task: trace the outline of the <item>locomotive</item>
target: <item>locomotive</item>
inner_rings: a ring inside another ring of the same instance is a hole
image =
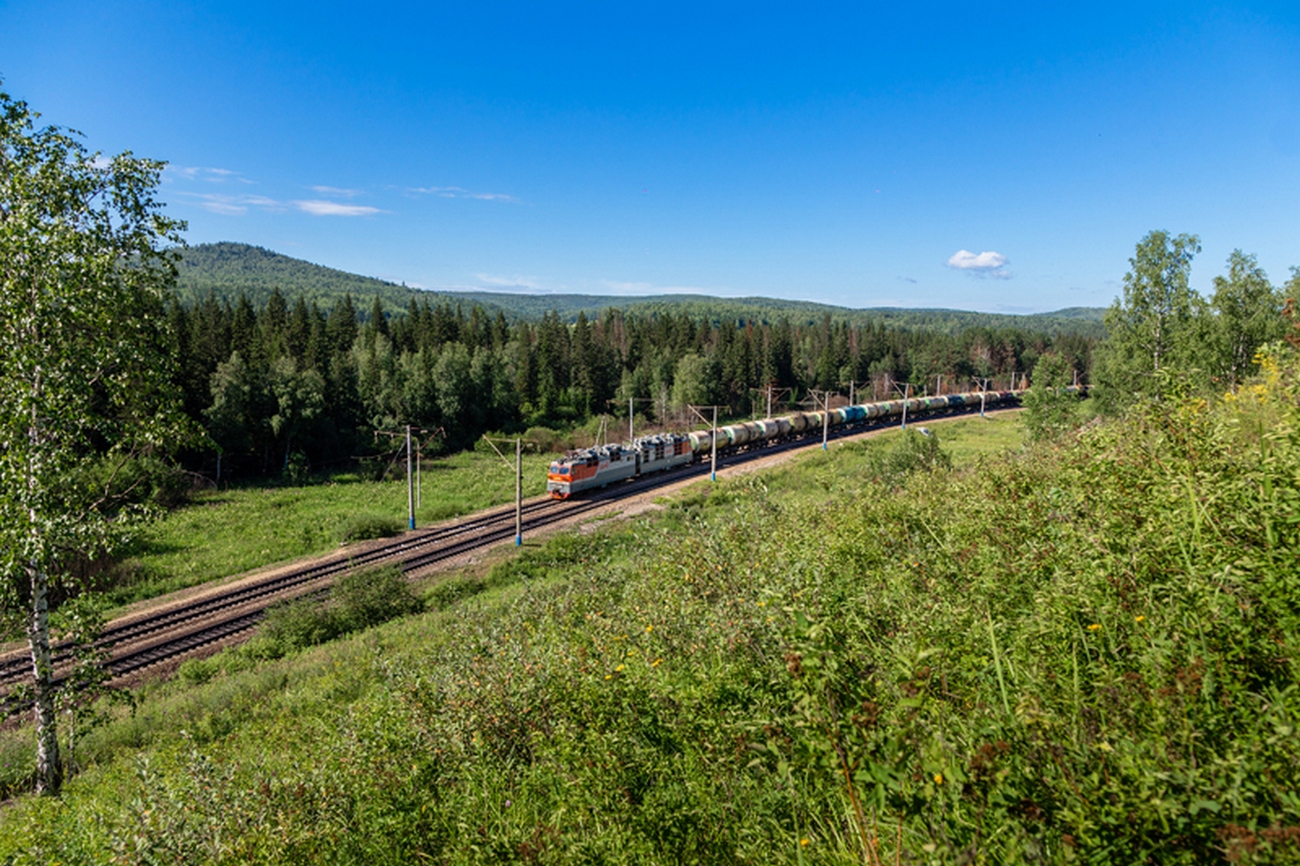
[[[605,486],[613,482],[690,463],[708,453],[713,445],[714,430],[685,433],[661,433],[638,438],[629,443],[600,445],[568,452],[549,466],[546,490],[553,499],[565,499],[581,491]],[[784,416],[723,426],[716,429],[717,451],[722,453],[798,437],[828,427],[837,427],[891,416],[916,415],[976,405],[998,405],[1018,400],[1024,390],[968,393],[904,399],[854,405],[823,411],[799,412]]]

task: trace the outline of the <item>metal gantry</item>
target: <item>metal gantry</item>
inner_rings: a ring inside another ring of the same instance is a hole
[[[522,437],[514,438],[515,446],[515,461],[514,465],[515,477],[515,497],[516,523],[515,546],[522,546]],[[509,467],[510,462],[497,446],[496,441],[509,442],[509,439],[493,440],[485,434],[482,437]]]

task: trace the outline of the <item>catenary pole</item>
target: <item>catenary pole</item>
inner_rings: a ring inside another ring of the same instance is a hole
[[[407,424],[405,429],[406,435],[407,476],[408,484],[408,513],[409,529],[415,529],[415,511],[412,469],[411,425]]]
[[[522,546],[522,438],[517,436],[516,443],[516,546]]]
[[[717,405],[713,406],[713,413],[711,443],[711,481],[716,482],[716,463],[717,449],[716,445],[717,433]]]
[[[828,446],[829,414],[829,405],[830,393],[829,391],[824,394],[823,425],[823,451],[827,450]]]

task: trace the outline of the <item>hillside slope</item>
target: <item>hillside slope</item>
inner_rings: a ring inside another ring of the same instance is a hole
[[[973,327],[1012,328],[1051,333],[1075,333],[1093,338],[1104,336],[1100,308],[1072,308],[1050,313],[1022,316],[939,309],[872,308],[855,309],[811,302],[764,298],[718,298],[697,295],[615,296],[572,294],[522,294],[480,291],[425,291],[317,265],[262,248],[236,243],[199,244],[184,251],[180,272],[181,297],[190,303],[211,293],[233,300],[242,292],[257,306],[264,304],[276,287],[288,298],[301,294],[327,309],[349,292],[360,310],[369,308],[370,299],[377,296],[388,312],[404,311],[411,299],[483,306],[491,315],[501,309],[509,319],[537,320],[550,311],[571,322],[582,312],[592,319],[604,309],[614,308],[649,315],[664,312],[713,320],[774,322],[785,316],[795,323],[814,323],[826,316],[856,324],[882,322],[891,327],[932,330],[953,333]]]
[[[1076,438],[981,462],[974,472],[945,472],[933,438],[895,436],[895,446],[846,445],[812,455],[791,469],[700,486],[649,522],[561,536],[491,570],[433,587],[425,614],[274,661],[274,644],[230,652],[185,669],[191,688],[171,690],[91,737],[81,754],[101,761],[73,781],[61,802],[26,797],[0,822],[0,859],[6,862],[447,863],[1281,863],[1300,859],[1300,748],[1300,614],[1294,553],[1300,540],[1300,360],[1267,361],[1264,380],[1219,405],[1168,400],[1119,423],[1090,426]]]

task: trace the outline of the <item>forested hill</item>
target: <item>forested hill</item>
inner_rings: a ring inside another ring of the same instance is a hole
[[[784,316],[794,324],[814,324],[828,314],[833,320],[858,325],[882,323],[889,327],[938,331],[953,334],[972,328],[1011,328],[1054,334],[1068,333],[1097,338],[1104,336],[1101,308],[1073,308],[1037,315],[990,314],[956,310],[884,308],[854,309],[810,302],[762,298],[727,299],[696,295],[664,295],[640,297],[565,294],[535,295],[489,292],[437,292],[421,290],[321,266],[246,244],[227,242],[196,245],[185,250],[180,268],[180,294],[187,303],[200,300],[210,292],[233,301],[243,292],[256,308],[264,305],[276,287],[288,298],[301,295],[328,311],[347,292],[362,309],[376,296],[390,314],[406,310],[412,298],[482,306],[492,316],[500,309],[510,319],[540,320],[545,313],[556,312],[563,321],[573,322],[581,311],[593,319],[601,310],[613,308],[645,314],[667,311],[717,323],[726,320],[773,324]]]
[[[814,325],[828,315],[835,321],[843,320],[851,325],[882,324],[892,328],[933,330],[953,334],[972,328],[1012,328],[1052,334],[1069,333],[1098,338],[1103,337],[1102,308],[1071,308],[1049,313],[1030,315],[993,314],[947,309],[911,309],[887,307],[856,309],[810,302],[757,297],[724,298],[696,295],[664,295],[633,297],[568,294],[532,295],[486,292],[446,292],[450,296],[500,308],[525,318],[539,318],[547,312],[556,311],[562,319],[572,322],[581,311],[592,319],[601,310],[612,308],[649,315],[663,311],[718,323],[725,320],[773,324],[784,317],[797,325]]]
[[[348,293],[358,305],[367,308],[376,296],[389,313],[406,312],[411,299],[428,300],[434,304],[444,300],[454,304],[461,298],[441,293],[430,292],[322,266],[274,252],[261,247],[231,242],[193,245],[184,251],[179,268],[179,287],[181,300],[189,304],[199,301],[212,292],[220,299],[234,301],[243,293],[257,309],[264,306],[276,288],[287,298],[302,296],[309,304],[314,301],[324,310],[329,310]],[[489,302],[481,302],[493,316],[500,307]]]

